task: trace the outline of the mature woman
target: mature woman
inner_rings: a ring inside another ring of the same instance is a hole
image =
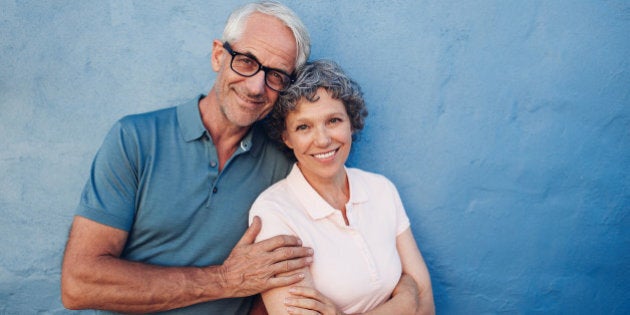
[[[281,234],[297,235],[305,245],[314,248],[314,263],[303,271],[305,278],[299,285],[270,290],[261,295],[269,314],[308,314],[313,311],[324,314],[363,313],[371,310],[399,314],[434,313],[434,306],[429,274],[411,231],[409,221],[395,186],[387,179],[380,175],[345,166],[355,134],[362,130],[367,113],[360,88],[332,61],[315,61],[300,68],[295,84],[282,95],[269,118],[269,135],[282,143],[293,153],[297,161],[287,178],[270,187],[259,196],[250,212],[250,221],[258,215],[263,223],[257,242]],[[403,308],[392,296],[397,283],[406,277],[414,282],[418,289],[419,310],[414,310],[406,304]]]

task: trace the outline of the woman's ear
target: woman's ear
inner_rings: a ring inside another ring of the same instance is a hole
[[[226,56],[226,52],[221,41],[217,40],[214,40],[212,45],[211,62],[212,69],[216,72],[220,71],[222,59]]]
[[[288,140],[286,128],[282,133],[282,135],[281,136],[284,143],[288,148],[293,149],[293,146],[292,146],[290,141]]]

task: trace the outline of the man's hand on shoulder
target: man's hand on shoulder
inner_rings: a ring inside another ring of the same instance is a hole
[[[287,286],[301,281],[305,275],[301,273],[291,273],[311,264],[313,252],[311,248],[303,247],[301,242],[296,236],[280,235],[254,244],[256,237],[260,231],[262,224],[260,218],[255,217],[251,225],[229,255],[220,268],[222,282],[229,295],[235,297],[248,296],[262,292],[273,288]]]

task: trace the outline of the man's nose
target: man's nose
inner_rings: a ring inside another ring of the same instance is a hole
[[[247,78],[246,81],[246,85],[250,94],[259,95],[264,94],[266,86],[265,79],[265,72],[261,70],[259,72],[252,76]]]

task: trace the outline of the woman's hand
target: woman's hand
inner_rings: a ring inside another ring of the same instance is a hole
[[[287,307],[288,314],[299,314],[308,315],[312,314],[331,315],[346,315],[334,305],[332,301],[313,288],[300,286],[295,286],[288,289],[291,296],[285,299],[285,304]]]

